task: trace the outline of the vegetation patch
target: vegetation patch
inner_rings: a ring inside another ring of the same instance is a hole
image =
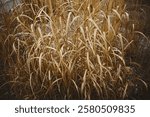
[[[138,59],[133,59],[132,55],[137,52],[137,38],[143,38],[143,40],[149,39],[141,31],[142,26],[139,21],[140,17],[136,18],[135,15],[130,15],[134,12],[127,5],[125,0],[56,0],[58,1],[50,0],[22,0],[20,4],[14,5],[15,7],[8,12],[1,12],[2,20],[0,31],[0,52],[2,56],[1,60],[2,62],[1,67],[3,83],[1,83],[0,90],[9,87],[10,93],[13,96],[17,99],[136,99],[135,94],[148,90],[148,84],[141,74],[141,63],[137,61]],[[132,8],[136,9],[136,5]]]

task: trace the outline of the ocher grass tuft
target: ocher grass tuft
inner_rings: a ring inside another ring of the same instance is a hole
[[[130,97],[130,90],[135,89],[135,81],[140,81],[147,87],[146,83],[135,74],[125,59],[128,49],[134,40],[135,35],[129,15],[126,9],[124,0],[116,1],[118,0],[103,1],[95,0],[92,2],[89,0],[82,1],[78,0],[71,1],[67,0],[60,0],[56,1],[48,0],[43,1],[37,0],[24,0],[20,5],[16,6],[11,13],[9,24],[10,29],[7,38],[3,38],[4,44],[3,48],[6,52],[6,63],[8,67],[7,71],[7,75],[9,78],[12,92],[20,99],[125,99]]]

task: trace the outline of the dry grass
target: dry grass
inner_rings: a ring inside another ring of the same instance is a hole
[[[12,92],[20,99],[124,99],[129,97],[132,90],[134,90],[136,86],[136,82],[142,82],[147,88],[147,85],[133,70],[127,62],[125,58],[136,36],[133,23],[130,22],[130,18],[125,6],[125,0],[108,0],[104,1],[94,0],[92,3],[91,0],[57,0],[57,3],[53,0],[46,0],[42,2],[39,0],[24,0],[21,4],[15,7],[11,12],[10,16],[5,16],[9,19],[4,22],[7,31],[3,31],[3,37],[1,31],[1,43],[3,51],[3,55],[7,68],[5,69]]]

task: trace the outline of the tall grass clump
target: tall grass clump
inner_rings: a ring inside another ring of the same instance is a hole
[[[135,82],[141,82],[147,87],[146,83],[136,74],[134,72],[129,62],[126,61],[126,56],[131,44],[133,43],[135,35],[133,23],[130,22],[129,14],[126,9],[126,5],[124,0],[56,0],[22,0],[22,2],[13,9],[9,18],[9,26],[8,30],[10,30],[6,38],[4,38],[3,48],[6,54],[5,59],[5,63],[7,67],[7,75],[11,90],[16,97],[20,99],[125,99],[129,97],[131,92],[136,86]]]

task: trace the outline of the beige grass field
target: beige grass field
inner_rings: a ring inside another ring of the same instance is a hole
[[[149,23],[149,18],[146,14],[148,13],[149,9],[148,3],[141,4],[143,3],[141,1],[133,0],[129,1],[123,0],[23,0],[18,4],[13,0],[13,8],[8,11],[5,7],[3,3],[0,14],[1,19],[0,26],[0,79],[1,77],[0,86],[1,99],[147,99],[148,97],[150,81],[149,78],[150,69],[148,60],[149,61],[150,56],[149,51]]]

